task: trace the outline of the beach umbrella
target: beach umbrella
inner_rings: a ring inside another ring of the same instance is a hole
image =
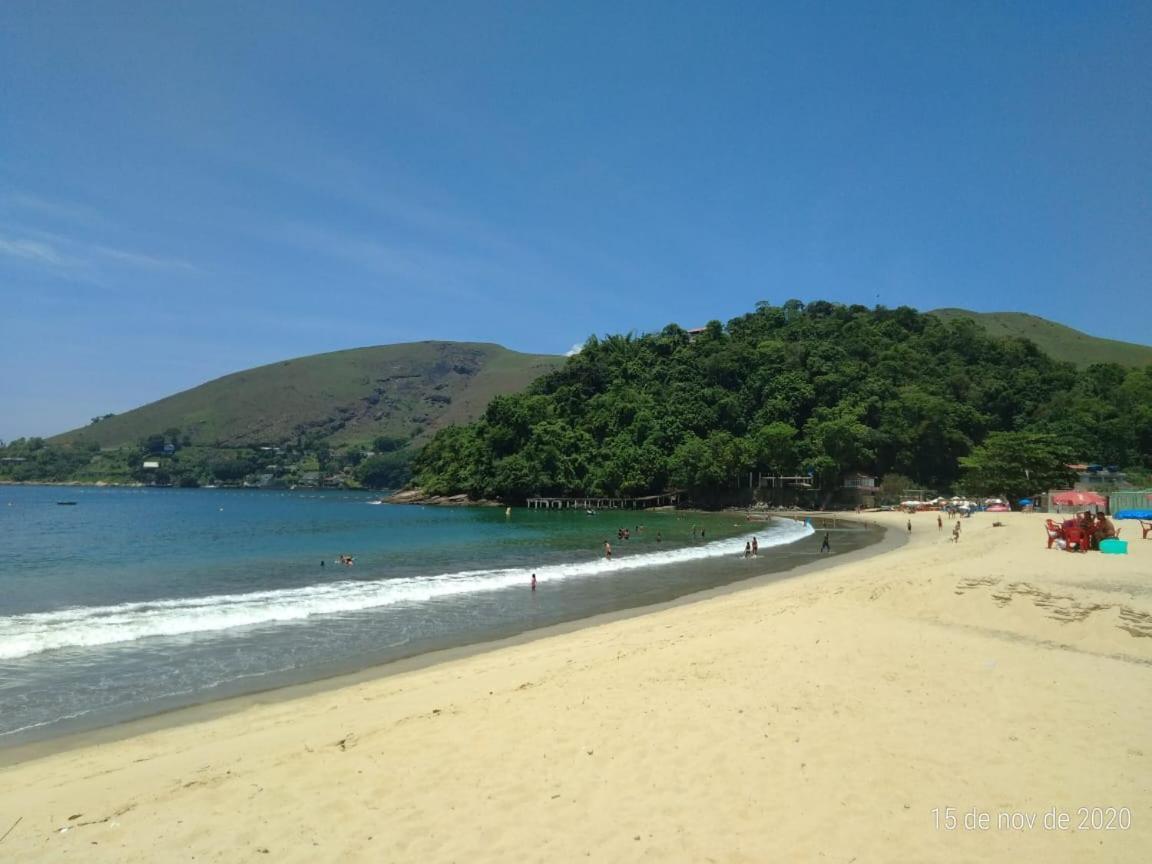
[[[993,504],[986,508],[987,512],[1010,512],[1010,508],[1003,504]]]
[[[1052,502],[1059,506],[1103,506],[1107,505],[1107,499],[1094,492],[1068,490],[1060,492],[1053,493],[1051,497]]]
[[[1021,506],[1026,506],[1032,504],[1033,502],[1031,498],[1023,498],[1018,500],[1018,504]]]

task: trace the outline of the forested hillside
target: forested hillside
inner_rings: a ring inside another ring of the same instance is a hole
[[[407,480],[412,454],[436,428],[477,418],[495,394],[517,392],[564,360],[558,356],[521,354],[490,343],[420,342],[349,350],[296,358],[234,373],[121,414],[93,418],[90,424],[46,441],[36,438],[0,443],[0,482],[103,482],[160,485],[330,486],[361,485],[393,488]]]
[[[1052,433],[1075,457],[1125,466],[1148,466],[1152,449],[1152,367],[1131,370],[1110,363],[1082,370],[1051,359],[1028,340],[990,338],[971,320],[948,321],[907,308],[889,309],[791,300],[779,308],[761,303],[753,313],[691,333],[674,324],[642,337],[619,335],[590,339],[579,354],[520,394],[496,397],[478,422],[442,429],[417,459],[415,482],[430,493],[458,493],[515,501],[534,494],[639,495],[677,487],[704,495],[733,488],[748,471],[812,474],[827,489],[836,487],[844,473],[859,470],[875,476],[896,472],[933,490],[953,489],[960,477],[959,460],[995,430]]]
[[[150,435],[173,427],[197,446],[234,447],[293,442],[303,436],[322,439],[332,446],[369,441],[380,434],[415,440],[443,425],[475,419],[494,394],[520,391],[537,377],[562,362],[560,356],[520,354],[494,344],[429,341],[361,348],[295,358],[234,373],[121,414],[92,419],[92,424],[55,437],[51,442],[91,441],[105,448],[132,444]]]

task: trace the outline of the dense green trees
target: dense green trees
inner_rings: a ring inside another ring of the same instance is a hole
[[[826,491],[854,469],[878,476],[897,472],[919,485],[943,491],[985,476],[973,467],[962,476],[959,463],[994,432],[1044,432],[1061,445],[1052,453],[1130,466],[1152,467],[1152,371],[1100,365],[1083,372],[1050,359],[1024,340],[990,340],[969,320],[948,323],[908,308],[890,309],[790,300],[778,308],[762,302],[753,313],[691,333],[674,324],[655,334],[591,337],[577,355],[522,394],[496,398],[477,423],[441,430],[415,461],[415,481],[429,491],[516,500],[535,494],[637,495],[677,488],[712,497],[747,481],[748,472],[812,475]]]
[[[380,489],[384,488],[397,489],[405,485],[411,477],[411,465],[408,457],[395,451],[367,457],[356,466],[354,475],[359,483],[366,487]]]
[[[1075,472],[1068,467],[1073,451],[1059,436],[1045,433],[1025,432],[994,432],[968,456],[960,457],[960,463],[965,475],[965,487],[976,494],[1005,496],[1012,502],[1039,492],[1054,488],[1064,488],[1075,479]]]

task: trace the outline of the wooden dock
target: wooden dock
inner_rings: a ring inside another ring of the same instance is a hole
[[[680,498],[680,491],[636,497],[602,497],[590,496],[568,497],[533,497],[527,499],[527,508],[532,509],[573,509],[596,510],[631,509],[645,509],[649,507],[676,506]]]

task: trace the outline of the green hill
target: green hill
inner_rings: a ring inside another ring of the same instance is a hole
[[[1097,363],[1114,363],[1131,367],[1141,367],[1152,363],[1152,347],[1096,337],[1034,315],[1014,312],[983,313],[954,308],[943,308],[927,313],[948,321],[965,318],[975,321],[990,337],[1020,337],[1030,339],[1043,351],[1055,359],[1068,362],[1084,367]]]
[[[146,437],[175,427],[195,445],[215,447],[238,447],[286,442],[303,436],[323,438],[333,445],[369,441],[381,435],[420,440],[443,426],[475,419],[495,395],[519,391],[564,360],[561,356],[520,354],[494,344],[431,341],[353,349],[298,358],[234,373],[130,411],[57,436],[51,441],[62,444],[81,436],[106,448],[135,443]]]
[[[688,331],[672,323],[658,333],[614,335],[588,340],[580,353],[521,393],[494,399],[476,423],[441,429],[414,460],[414,483],[428,493],[518,502],[533,496],[645,496],[679,489],[698,504],[748,503],[757,494],[776,503],[851,504],[881,476],[906,488],[992,493],[989,465],[1005,465],[1021,474],[1025,493],[1067,479],[1069,462],[1090,461],[1144,469],[1152,451],[1152,366],[1086,374],[1047,355],[1031,340],[994,338],[968,320],[947,321],[912,310],[789,300],[779,307],[760,302],[753,313]]]

